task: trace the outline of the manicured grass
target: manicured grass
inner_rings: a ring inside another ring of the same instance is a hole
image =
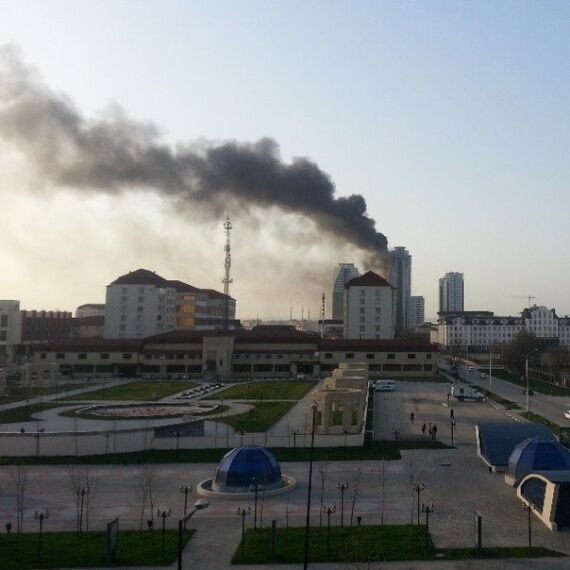
[[[39,403],[26,406],[0,411],[0,424],[17,423],[32,421],[43,421],[38,419],[33,417],[35,413],[55,408],[61,407],[61,404],[55,403]]]
[[[526,411],[519,414],[524,418],[535,423],[539,423],[547,426],[555,435],[560,436],[560,426],[552,422],[546,418],[538,414],[531,412],[526,412]]]
[[[568,388],[536,380],[530,380],[529,383],[531,389],[536,392],[543,394],[557,396],[570,396],[570,388]],[[527,383],[517,374],[515,374],[506,370],[493,370],[493,376],[494,376],[525,388]]]
[[[272,400],[299,400],[309,392],[311,388],[315,387],[315,382],[295,381],[267,381],[263,382],[255,382],[237,385],[229,387],[216,394],[216,398],[233,399]]]
[[[118,465],[153,463],[159,464],[178,463],[217,463],[230,449],[194,449],[192,450],[152,450],[129,453],[79,456],[54,456],[0,457],[0,465],[101,465],[105,464]],[[389,460],[397,460],[401,458],[400,449],[450,449],[445,444],[428,440],[416,440],[412,441],[367,441],[363,447],[346,447],[314,448],[314,461],[320,461]],[[284,462],[293,461],[308,461],[310,451],[309,447],[270,448],[272,452],[278,461]],[[302,439],[299,435],[297,439],[299,445]]]
[[[477,385],[473,385],[473,389],[474,388],[478,390],[485,395],[486,398],[490,399],[499,404],[508,410],[517,410],[522,408],[516,403],[491,392],[483,387]]]
[[[105,532],[98,531],[80,534],[73,532],[44,532],[42,539],[42,556],[41,563],[38,562],[38,533],[10,534],[0,534],[0,568],[14,570],[24,570],[38,568],[75,568],[105,566]],[[177,551],[177,530],[165,530],[165,557],[162,557],[161,543],[162,537],[160,530],[148,531],[119,531],[117,555],[114,566],[166,566],[175,562]],[[186,530],[183,536],[183,543],[186,544],[194,532],[193,530]]]
[[[373,525],[348,527],[332,526],[330,530],[330,547],[326,528],[311,528],[309,535],[309,562],[346,562],[350,565],[375,561],[394,561],[448,559],[453,560],[479,558],[527,558],[565,556],[564,554],[541,547],[535,547],[530,550],[526,547],[503,547],[487,548],[479,550],[472,548],[436,549],[424,525]],[[304,558],[304,546],[305,528],[277,528],[274,560],[272,556],[271,529],[247,530],[244,542],[239,544],[232,558],[232,564],[259,564],[264,566],[274,563],[301,563]],[[334,516],[338,519],[338,512]]]
[[[8,381],[6,389],[6,394],[0,397],[0,404],[12,403],[13,402],[30,399],[48,395],[52,395],[56,393],[65,391],[65,385],[51,386],[47,387],[41,386],[22,387],[18,385],[18,383]]]
[[[263,432],[267,431],[272,426],[297,403],[294,401],[269,401],[254,405],[252,409],[244,413],[223,417],[219,421],[230,425],[238,432],[252,433]]]
[[[194,382],[182,381],[138,381],[94,391],[74,396],[68,396],[60,400],[85,401],[116,400],[151,401],[155,401],[175,393],[191,389],[198,385]]]
[[[361,526],[345,527],[335,526],[330,528],[330,550],[327,546],[327,528],[311,528],[309,538],[309,562],[363,562],[377,560],[389,561],[425,559],[433,550],[433,545],[424,526],[411,525],[387,526]],[[254,530],[249,529],[246,534],[243,552],[240,543],[232,558],[232,563],[265,564],[271,563],[271,529]],[[277,533],[275,561],[279,563],[302,563],[304,555],[305,528],[278,528]]]

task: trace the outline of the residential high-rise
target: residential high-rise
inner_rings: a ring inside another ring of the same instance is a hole
[[[396,332],[400,332],[407,329],[408,325],[407,321],[409,300],[411,295],[411,279],[412,257],[405,247],[396,247],[390,253],[390,277],[389,275],[390,284],[396,289],[395,328]]]
[[[20,301],[16,300],[0,300],[0,366],[3,366],[13,360],[15,347],[21,342],[22,324],[22,318],[20,308]]]
[[[344,330],[344,336],[348,339],[394,339],[394,318],[395,290],[384,278],[374,272],[370,271],[360,276],[352,279],[345,285]]]
[[[425,322],[425,301],[423,296],[411,296],[409,300],[408,311],[408,318],[407,325],[409,329],[417,327],[421,325]]]
[[[464,282],[463,273],[453,272],[447,272],[439,281],[439,312],[454,311],[464,311]]]
[[[346,284],[352,279],[360,275],[358,268],[352,263],[340,263],[336,271],[333,284],[332,293],[332,320],[342,320],[344,317],[344,297]]]

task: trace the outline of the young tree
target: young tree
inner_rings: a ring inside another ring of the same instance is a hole
[[[352,528],[353,524],[355,506],[358,499],[360,485],[362,473],[362,462],[360,459],[358,466],[357,473],[354,485],[352,487],[351,513],[350,516],[350,525]]]
[[[547,369],[554,377],[555,382],[559,384],[562,372],[570,368],[570,353],[567,347],[561,346],[552,346],[547,349],[543,356],[543,360]]]
[[[23,526],[25,505],[25,498],[29,472],[29,468],[26,466],[17,466],[14,476],[16,503],[16,512],[17,516],[16,527],[16,532],[21,534]]]
[[[154,521],[154,514],[156,499],[154,491],[155,479],[155,465],[151,463],[145,463],[142,468],[140,474],[135,478],[134,487],[135,496],[140,506],[139,517],[139,529],[142,530],[144,517],[148,507],[150,510],[150,517],[151,525]]]
[[[76,511],[76,530],[80,533],[84,528],[87,532],[89,528],[89,513],[91,502],[91,497],[95,490],[95,483],[90,474],[89,468],[84,467],[68,466],[68,474],[71,492],[73,493]],[[85,520],[85,526],[83,523]]]

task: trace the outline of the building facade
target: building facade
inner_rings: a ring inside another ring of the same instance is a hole
[[[565,346],[570,346],[570,316],[558,317],[554,309],[549,309],[543,306],[536,306],[522,310],[521,316],[495,316],[493,312],[487,311],[470,311],[444,312],[439,314],[437,328],[432,331],[431,341],[442,347],[457,346],[475,352],[485,352],[496,343],[510,343],[520,331],[526,331],[535,335],[542,340]]]
[[[16,300],[0,300],[0,366],[11,363],[14,357],[14,350],[16,345],[20,344],[21,340],[21,333],[22,327],[21,322],[20,301]]]
[[[327,376],[343,362],[367,362],[370,376],[430,376],[435,374],[435,347],[428,343],[407,343],[393,340],[327,339],[286,326],[277,327],[259,326],[251,330],[221,331],[172,331],[144,339],[95,339],[73,340],[49,345],[34,353],[34,361],[58,363],[61,373],[76,376],[123,376],[164,377],[181,376],[215,378],[284,378],[295,377],[300,373],[316,376]]]
[[[425,300],[423,296],[411,296],[409,301],[408,310],[408,316],[407,329],[414,329],[422,325],[425,321]]]
[[[353,278],[345,285],[344,337],[348,339],[394,339],[395,290],[382,276],[370,271],[361,276]]]
[[[412,258],[410,254],[405,247],[396,247],[390,253],[390,274],[389,279],[390,283],[395,289],[395,294],[396,298],[395,305],[395,328],[396,332],[400,332],[409,328],[408,323],[408,309],[411,292],[411,280]]]
[[[332,320],[342,320],[344,317],[344,297],[346,284],[352,279],[360,275],[358,268],[352,263],[340,263],[335,272],[332,291]]]
[[[439,312],[464,311],[464,278],[463,273],[453,272],[447,272],[439,281]]]

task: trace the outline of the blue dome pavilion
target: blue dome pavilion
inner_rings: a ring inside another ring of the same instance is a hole
[[[264,490],[278,489],[284,485],[279,464],[271,452],[261,446],[249,445],[233,449],[224,456],[215,472],[212,484],[213,491],[234,492],[249,492],[251,484],[263,485]]]
[[[570,470],[570,453],[567,449],[554,439],[540,437],[530,438],[525,440],[515,447],[509,458],[506,479],[513,484],[517,484],[524,476],[531,472],[552,471],[563,471]]]

